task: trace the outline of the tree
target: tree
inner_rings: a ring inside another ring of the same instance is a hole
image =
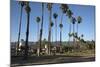
[[[78,34],[78,26],[82,22],[82,19],[81,16],[79,16],[77,17],[77,38],[80,35]],[[77,45],[78,45],[78,41],[77,41]],[[78,39],[77,39],[78,40]]]
[[[59,14],[55,13],[54,12],[53,17],[55,20],[55,41],[57,45],[57,19],[58,15]]]
[[[26,35],[25,48],[25,54],[24,57],[25,55],[24,59],[27,59],[28,53],[28,42],[29,32],[29,28],[30,16],[31,9],[29,5],[29,2],[26,2],[26,6],[25,9],[27,16],[27,26],[26,31]]]
[[[76,36],[79,37],[78,32],[78,25],[81,23],[82,19],[80,16],[78,16],[76,22],[77,20],[77,30],[76,34],[77,32]],[[80,39],[76,38],[77,42],[77,46],[79,46],[78,41]]]
[[[66,17],[67,15],[70,20],[71,20],[71,18],[73,14],[71,10],[69,8],[66,13]],[[70,37],[71,31],[71,22],[69,22],[69,35],[68,33],[69,37],[69,41],[70,43],[70,39],[71,35]]]
[[[83,39],[84,35],[82,33],[81,35],[81,39]]]
[[[71,17],[73,26],[73,45],[75,42],[75,36],[74,38],[75,33],[74,28],[75,30],[75,24],[76,20],[75,17]]]
[[[52,40],[51,40],[53,43],[53,28],[51,34],[52,32],[51,36],[52,34]],[[51,28],[55,25],[53,24],[55,23],[51,22]]]
[[[61,7],[60,7],[63,13],[66,13],[69,8],[67,4],[61,4]]]
[[[42,20],[40,32],[40,36],[39,43],[40,43],[39,48],[40,50],[39,51],[41,52],[41,43],[43,31],[43,24],[44,18],[43,20],[44,12],[44,3],[42,3]],[[40,55],[40,54],[39,53],[39,55]]]
[[[66,17],[67,15],[69,19],[72,17],[73,13],[69,8],[66,13]]]
[[[62,46],[61,48],[62,44],[62,31],[63,23],[62,25],[63,16],[67,11],[69,7],[68,6],[67,4],[61,4],[60,8],[62,11],[61,21],[59,25],[60,29],[60,45],[61,49],[60,47],[60,52],[62,52]]]
[[[63,24],[61,23],[59,24],[60,30],[60,52],[62,52],[62,32]]]
[[[83,38],[84,36],[85,35],[81,34],[81,36],[80,41],[82,46],[82,43],[85,43]]]
[[[49,27],[48,40],[48,53],[50,56],[50,52],[51,48],[50,50],[51,42],[51,26],[50,26],[52,21],[51,21],[52,9],[52,3],[48,3],[47,6],[49,13]]]
[[[37,27],[37,31],[38,29],[37,34],[37,42],[39,39],[39,27],[40,17],[36,17]]]
[[[39,27],[40,17],[36,17],[37,27],[37,38],[38,50],[37,49],[38,57],[40,55],[40,51],[39,47],[40,49],[39,42]],[[38,53],[38,51],[39,51],[39,52]]]
[[[21,1],[19,1],[19,5],[21,6],[20,16],[19,21],[19,28],[18,37],[18,41],[16,54],[18,55],[18,52],[17,52],[19,48],[19,43],[21,30],[22,18],[23,6],[24,8],[25,2]]]
[[[77,19],[77,37],[78,35],[78,23],[79,25],[82,21],[82,20],[81,16],[78,16]]]

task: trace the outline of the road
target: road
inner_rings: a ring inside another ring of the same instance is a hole
[[[33,65],[37,65],[50,64],[64,63],[69,63],[80,62],[84,62],[95,61],[95,57],[90,57],[76,56],[71,56],[73,57],[69,56],[63,56],[65,55],[61,56],[63,55],[59,56],[61,55],[57,55],[55,56],[43,56],[39,57],[35,56],[30,57],[29,56],[27,60],[24,60],[23,57],[11,57],[11,67],[20,66],[25,66],[30,65],[28,66]]]

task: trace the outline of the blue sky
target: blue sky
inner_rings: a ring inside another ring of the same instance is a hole
[[[78,5],[74,5],[68,4],[69,8],[71,9],[74,14],[75,17],[80,16],[82,17],[82,22],[79,26],[79,37],[82,34],[84,34],[84,39],[87,40],[94,40],[95,38],[95,8],[94,6]],[[41,3],[33,2],[31,2],[30,5],[31,9],[30,18],[30,24],[29,37],[29,41],[37,41],[37,25],[36,18],[37,16],[41,17]],[[18,37],[18,33],[19,21],[20,11],[20,7],[18,3],[19,2],[13,1],[11,3],[11,24],[10,22],[11,28],[10,32],[11,34],[11,39],[12,43],[13,41],[17,41]],[[47,9],[47,5],[45,4],[44,14],[44,18],[43,33],[43,37],[42,39],[46,38],[47,40],[48,38],[48,29],[49,17],[49,13]],[[62,11],[60,9],[60,4],[53,4],[52,13],[56,13],[55,12],[58,14],[57,23],[58,23],[57,26],[58,24],[57,31],[57,38],[58,42],[60,40],[59,35],[60,30],[59,25],[59,24],[61,20]],[[62,41],[68,41],[69,23],[70,22],[67,16],[65,15],[64,14],[63,23],[62,39]],[[25,41],[26,35],[25,37],[26,33],[25,35],[26,29],[26,13],[24,8],[23,10],[22,23],[21,38],[22,39],[24,39]],[[55,24],[52,29],[53,29],[52,32],[53,30],[52,36],[53,34],[53,41],[55,41],[55,28],[54,30]],[[52,20],[54,23],[54,19],[52,16]],[[53,14],[52,15],[53,17]]]

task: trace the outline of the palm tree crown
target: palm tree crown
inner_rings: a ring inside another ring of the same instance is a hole
[[[67,11],[67,14],[65,14],[69,17],[67,18],[71,18],[73,14],[71,10],[69,8]]]
[[[83,38],[84,36],[82,33],[81,37]]]
[[[19,1],[19,3],[22,7],[26,4],[25,3],[24,1]]]
[[[25,5],[27,6],[25,7],[26,13],[30,13],[31,9],[29,5],[29,1],[28,3],[27,1]]]
[[[52,3],[48,3],[47,6],[48,10],[50,11],[52,7]]]
[[[36,20],[39,24],[40,21],[40,17],[37,17]]]
[[[82,20],[81,16],[78,16],[77,21],[79,24],[80,24]]]
[[[66,13],[69,8],[67,4],[61,4],[61,7],[59,8],[61,8],[63,13]]]
[[[51,23],[51,27],[53,27],[54,23],[52,21]]]
[[[70,18],[73,20],[71,20],[73,25],[74,23],[75,25],[76,20],[75,17]]]
[[[63,24],[60,23],[59,26],[61,29],[63,26]]]
[[[58,16],[58,14],[56,13],[53,14],[54,19],[56,19]]]

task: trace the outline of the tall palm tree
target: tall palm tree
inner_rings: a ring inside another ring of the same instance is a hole
[[[62,12],[61,21],[62,24],[63,17],[64,13],[65,15],[66,13],[69,8],[67,4],[61,4],[60,9],[61,7]]]
[[[74,38],[75,32],[75,24],[76,20],[75,17],[72,17],[72,21],[73,27],[73,45],[75,42],[75,36]]]
[[[39,29],[40,17],[36,17],[37,27],[37,31],[38,29],[37,34],[37,41],[39,41]]]
[[[60,7],[62,11],[61,22],[59,25],[60,29],[60,52],[62,52],[62,29],[63,25],[62,22],[64,13],[65,15],[68,9],[69,8],[67,4],[61,4],[61,6]]]
[[[81,39],[83,39],[84,35],[82,33],[81,35]]]
[[[70,20],[71,20],[71,18],[73,14],[71,10],[69,8],[66,13],[66,17],[67,15]],[[69,34],[68,32],[69,38],[69,42],[70,42],[71,32],[71,22],[69,22]],[[69,44],[70,44],[70,43],[69,43]]]
[[[55,20],[55,41],[57,45],[57,19],[58,15],[59,14],[55,13],[54,12],[53,17]]]
[[[22,14],[23,8],[25,4],[23,1],[19,1],[19,5],[21,6],[20,16],[19,23],[20,21],[19,26],[18,39],[17,49],[18,51],[19,47],[19,43],[21,30],[21,26],[22,22],[21,23],[22,19]],[[17,56],[18,54],[16,50],[16,52]]]
[[[48,40],[48,53],[50,56],[50,52],[51,40],[51,28],[50,24],[51,26],[51,21],[52,9],[52,3],[48,3],[47,6],[49,13],[49,27]]]
[[[53,28],[51,34],[52,32],[51,36],[52,34],[52,40],[51,40],[53,43]],[[51,28],[55,25],[53,24],[55,23],[51,22]]]
[[[62,52],[62,32],[63,24],[61,23],[59,24],[60,30],[60,52]]]
[[[78,16],[77,19],[77,38],[79,36],[78,33],[78,26],[82,21],[82,20],[81,16]],[[77,41],[77,46],[81,46],[78,44],[78,39],[76,39]]]
[[[79,25],[82,21],[82,20],[81,16],[78,16],[77,19],[77,37],[78,35],[78,23]]]
[[[69,19],[72,17],[73,13],[69,8],[66,13],[66,17],[67,15]]]
[[[27,26],[26,31],[26,35],[25,48],[25,56],[24,54],[25,57],[23,58],[27,59],[28,53],[28,42],[29,32],[29,28],[30,16],[31,9],[29,5],[29,2],[26,2],[26,6],[25,9],[27,16]]]
[[[82,34],[81,34],[80,38],[81,46],[83,42],[84,44],[84,38],[83,40],[84,35]]]
[[[37,27],[37,31],[38,29],[37,34],[37,41],[38,47],[39,45],[39,29],[40,17],[36,17]],[[40,52],[40,51],[39,47],[40,48],[39,46],[37,52],[39,57]],[[39,52],[38,52],[38,51],[39,51]]]
[[[41,48],[41,43],[43,31],[43,22],[44,10],[44,3],[42,3],[42,21],[41,25],[40,34],[39,45],[40,43],[39,48],[40,49],[39,52],[40,50],[39,54],[40,56]]]
[[[60,7],[64,15],[66,13],[69,8],[67,4],[61,4],[61,6]]]

